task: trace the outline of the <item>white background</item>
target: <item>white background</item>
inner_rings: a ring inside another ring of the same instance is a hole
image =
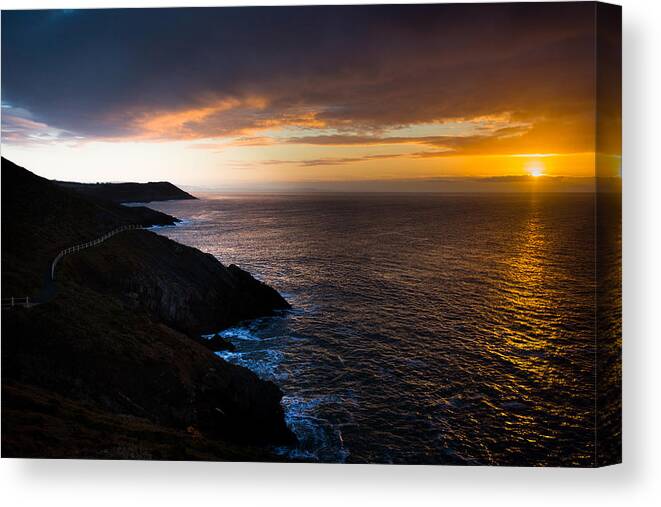
[[[534,505],[539,506],[599,505],[606,506],[661,505],[660,435],[661,427],[659,404],[661,357],[659,316],[661,312],[659,266],[661,262],[660,233],[661,182],[658,151],[661,147],[660,109],[661,81],[661,3],[657,0],[622,0],[624,19],[624,340],[624,465],[594,470],[393,466],[138,462],[15,460],[2,459],[0,463],[0,497],[6,506],[34,505],[55,506],[156,505],[160,507],[269,504],[276,505],[412,505],[431,504],[457,506],[483,505],[496,506]],[[336,3],[332,1],[200,1],[52,0],[0,0],[1,9],[45,8],[165,6]]]

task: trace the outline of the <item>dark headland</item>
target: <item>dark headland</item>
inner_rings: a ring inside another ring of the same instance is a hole
[[[136,202],[146,202],[170,200],[176,200],[197,199],[183,190],[168,182],[130,183],[84,183],[55,181],[55,183],[64,188],[69,188],[89,197],[96,199],[109,201],[117,203]]]
[[[2,310],[2,457],[260,460],[278,459],[270,450],[276,445],[292,445],[296,440],[285,424],[279,388],[244,368],[226,363],[200,342],[199,334],[214,332],[245,319],[270,314],[289,305],[276,291],[236,266],[225,266],[213,257],[146,230],[133,230],[120,233],[97,246],[64,257],[57,268],[56,283],[43,304]],[[143,202],[164,198],[193,198],[170,184],[131,184],[130,191],[111,185],[92,186],[55,182],[42,178],[2,158],[2,298],[29,296],[38,301],[47,284],[50,261],[64,248],[94,239],[125,224],[156,225],[174,224],[176,218],[146,208],[117,205],[124,200]]]

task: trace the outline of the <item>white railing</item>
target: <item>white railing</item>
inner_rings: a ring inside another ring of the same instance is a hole
[[[30,303],[30,297],[28,296],[26,297],[16,297],[4,298],[1,300],[2,304],[2,308],[11,308],[15,306],[29,307],[35,304],[34,301]]]
[[[130,224],[120,227],[111,231],[100,237],[85,243],[73,246],[61,251],[52,262],[50,272],[51,281],[54,281],[55,268],[61,259],[67,255],[100,244],[113,236],[124,231],[144,228],[143,226]],[[29,307],[40,304],[41,301],[30,300],[29,296],[24,297],[17,297],[3,298],[1,301],[3,309],[8,309],[16,306]]]
[[[52,262],[51,267],[51,280],[55,280],[55,269],[60,260],[66,255],[77,252],[84,249],[95,246],[103,242],[117,234],[124,231],[144,228],[140,225],[135,225],[126,225],[113,230],[94,240],[81,244],[73,246],[61,251]]]

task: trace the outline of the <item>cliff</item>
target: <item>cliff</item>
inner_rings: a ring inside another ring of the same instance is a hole
[[[290,445],[296,440],[285,424],[280,389],[244,368],[228,364],[199,343],[199,333],[214,332],[240,320],[266,314],[289,306],[276,291],[235,266],[225,267],[213,257],[142,229],[118,234],[100,245],[65,257],[57,269],[57,296],[46,304],[2,311],[2,455],[8,457],[48,457],[273,460],[272,445]],[[2,159],[2,298],[35,292],[43,281],[43,269],[61,248],[93,238],[122,223],[148,223],[147,212],[96,200],[38,177]],[[162,222],[174,218],[156,214],[150,216]]]
[[[243,320],[270,314],[275,309],[289,308],[287,302],[272,288],[260,282],[235,265],[223,266],[215,257],[148,231],[131,231],[114,236],[104,248],[92,248],[70,257],[65,257],[59,269],[69,279],[85,285],[100,293],[117,295],[128,308],[142,309],[174,329],[192,336],[219,330]]]

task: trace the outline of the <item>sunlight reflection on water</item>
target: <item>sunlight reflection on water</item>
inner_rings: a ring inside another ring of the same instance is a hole
[[[234,262],[284,293],[295,309],[284,315],[254,321],[224,332],[238,350],[223,357],[281,385],[289,423],[303,443],[293,454],[324,461],[542,465],[587,465],[592,460],[594,407],[594,219],[592,194],[487,195],[244,195],[208,200],[153,203],[154,208],[188,220],[185,225],[157,232],[216,255],[225,265]]]

